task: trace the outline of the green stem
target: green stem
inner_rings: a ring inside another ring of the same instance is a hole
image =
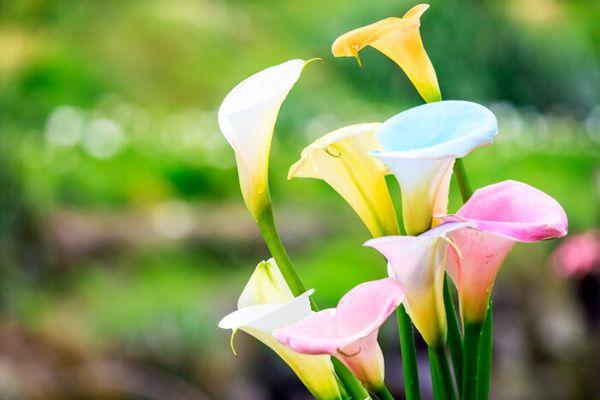
[[[431,359],[432,355],[428,354],[430,358],[430,374],[433,392],[433,396],[435,400],[443,398],[444,394],[444,389],[441,384],[441,380],[439,376],[439,370],[431,363]],[[429,348],[428,351],[429,354]]]
[[[492,302],[490,298],[488,310],[481,334],[481,341],[479,347],[478,372],[477,393],[477,400],[488,400],[490,392],[490,379],[492,363],[493,318]]]
[[[454,166],[454,172],[459,188],[463,202],[464,203],[471,197],[473,193],[466,171],[464,164],[463,158],[456,158]]]
[[[459,393],[462,393],[463,348],[462,337],[453,299],[450,280],[448,275],[446,272],[444,286],[444,302],[446,311],[448,326],[448,343],[454,370],[454,373],[458,387]]]
[[[269,201],[257,218],[258,226],[270,252],[277,264],[286,282],[294,296],[298,296],[306,291],[305,287],[296,271],[276,229],[272,208]],[[339,361],[334,358],[332,359],[335,371],[346,390],[353,400],[364,400],[370,398],[368,393],[354,375]],[[316,312],[319,308],[311,298],[312,307]]]
[[[414,341],[414,333],[412,323],[403,305],[400,305],[397,310],[397,314],[401,349],[405,388],[405,396],[407,400],[419,400],[420,396],[418,372],[416,357],[416,351]]]
[[[432,381],[437,379],[437,383],[434,383],[434,389],[437,385],[438,391],[438,397],[435,399],[452,400],[456,400],[456,394],[444,346],[440,346],[436,348],[430,347],[429,346],[428,351],[430,363],[430,367],[432,371]]]
[[[394,400],[394,398],[387,388],[387,387],[384,386],[374,391],[374,395],[380,400]]]
[[[360,382],[344,364],[336,358],[332,357],[332,361],[336,374],[340,380],[343,384],[346,391],[352,400],[363,400],[370,399],[368,392],[364,388]]]
[[[463,390],[461,400],[476,400],[478,380],[478,361],[479,347],[483,323],[479,322],[466,322],[464,326],[464,353],[463,376]]]
[[[289,256],[281,240],[276,228],[271,203],[267,204],[257,218],[257,222],[262,235],[268,248],[291,291],[294,296],[298,296],[306,291],[305,287],[297,273]]]

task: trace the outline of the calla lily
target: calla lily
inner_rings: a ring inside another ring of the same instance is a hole
[[[461,221],[471,223],[472,227],[452,232],[451,239],[459,249],[460,254],[451,248],[448,263],[448,272],[458,288],[462,316],[465,323],[481,323],[485,318],[492,287],[501,264],[516,242],[534,242],[566,235],[568,227],[567,217],[563,209],[557,201],[545,193],[524,183],[513,181],[505,181],[477,190],[456,214],[445,217],[444,221]]]
[[[314,290],[308,291],[297,297],[293,296],[274,260],[271,259],[258,265],[238,301],[238,310],[228,315],[219,322],[219,327],[225,329],[231,329],[235,332],[239,329],[253,336],[276,352],[290,367],[315,397],[324,400],[341,399],[341,395],[336,379],[331,361],[329,356],[317,356],[300,354],[284,346],[275,340],[272,333],[276,329],[281,328],[303,319],[312,314],[309,297]]]
[[[279,110],[284,100],[300,76],[302,70],[307,62],[298,58],[263,70],[251,76],[240,83],[228,93],[218,111],[218,121],[220,129],[235,153],[241,190],[245,203],[255,219],[269,202],[268,185],[268,167],[271,142],[275,124]]]
[[[300,353],[313,355],[326,354],[334,356],[341,360],[369,390],[376,391],[384,385],[384,364],[382,352],[377,342],[378,329],[402,301],[404,296],[401,283],[387,277],[385,279],[360,284],[343,296],[336,309],[327,309],[316,313],[296,323],[275,331],[275,338],[281,343]]]
[[[405,297],[403,304],[417,329],[428,345],[437,348],[445,344],[447,332],[447,324],[443,298],[443,284],[447,250],[449,245],[448,234],[469,225],[460,223],[443,224],[424,233],[419,236],[390,236],[372,239],[366,242],[366,246],[373,247],[385,256],[388,262],[388,273],[390,277],[399,281],[404,289]]]
[[[325,135],[314,142],[302,151],[301,159],[292,166],[289,172],[288,179],[296,177],[323,179],[347,201],[363,221],[373,236],[379,236],[397,234],[399,230],[394,208],[385,179],[387,168],[378,160],[370,156],[368,151],[382,149],[374,135],[381,124],[377,123],[366,123],[344,127]]]
[[[434,215],[446,213],[450,180],[455,159],[465,156],[477,147],[491,144],[493,138],[497,133],[497,121],[493,113],[485,107],[478,104],[464,101],[442,101],[416,107],[400,113],[389,119],[381,126],[377,136],[385,151],[370,152],[386,164],[395,175],[401,187],[404,223],[408,235],[414,235],[424,232],[438,221],[431,221]]]
[[[350,31],[337,38],[333,44],[332,49],[334,56],[339,57],[343,56],[356,58],[360,64],[359,52],[365,47],[370,45],[390,58],[403,70],[426,102],[432,102],[441,100],[441,95],[435,71],[423,45],[419,29],[421,16],[430,6],[426,4],[419,4],[408,11],[402,18],[394,17],[387,18],[366,26]]]

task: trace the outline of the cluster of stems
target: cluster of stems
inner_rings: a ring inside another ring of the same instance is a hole
[[[461,329],[455,308],[452,284],[446,274],[444,285],[444,301],[447,318],[448,332],[447,343],[428,349],[431,376],[435,400],[487,400],[489,395],[492,337],[492,307],[490,303],[486,320],[482,323],[467,324]],[[266,205],[257,217],[258,225],[270,252],[276,261],[288,285],[295,296],[302,294],[306,290],[277,232],[269,198]],[[398,328],[403,366],[405,393],[406,400],[417,400],[421,399],[420,392],[413,323],[402,304],[397,309]],[[344,399],[355,400],[375,399],[384,400],[394,399],[392,395],[384,385],[370,394],[340,360],[333,358],[333,365],[340,383],[341,392]],[[471,197],[472,192],[462,159],[457,159],[454,168],[454,173],[463,201],[465,202]],[[453,374],[448,359],[446,344],[449,349],[452,365]],[[313,310],[318,310],[317,305],[311,299]]]

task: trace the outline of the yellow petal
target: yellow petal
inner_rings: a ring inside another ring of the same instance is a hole
[[[325,355],[306,355],[297,353],[276,341],[273,336],[264,332],[256,330],[247,327],[245,331],[275,351],[280,358],[285,361],[316,399],[325,400],[341,399],[341,395],[338,387],[330,357]]]
[[[259,263],[242,292],[238,301],[238,309],[259,304],[283,304],[291,301],[294,297],[291,291],[273,258]]]
[[[424,48],[420,34],[420,17],[430,6],[426,4],[419,4],[407,12],[402,18],[394,17],[387,18],[366,26],[351,31],[337,38],[333,44],[332,51],[335,57],[350,56],[355,57],[360,60],[358,54],[364,47],[371,46],[384,54],[394,61],[406,74],[422,97],[427,102],[441,101],[441,95],[435,71],[431,62]]]
[[[399,230],[394,208],[385,179],[387,169],[380,161],[371,156],[368,151],[381,149],[374,135],[380,123],[368,123],[345,127],[330,133],[320,138],[303,150],[300,160],[291,167],[288,177],[314,178],[324,180],[346,200],[359,216],[373,236],[378,236],[398,234]]]

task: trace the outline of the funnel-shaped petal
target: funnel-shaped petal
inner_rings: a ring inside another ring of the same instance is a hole
[[[432,102],[441,100],[441,95],[435,71],[431,62],[424,48],[420,34],[420,19],[423,13],[430,7],[426,4],[419,4],[407,12],[402,18],[394,17],[387,18],[366,26],[356,29],[344,34],[335,40],[332,47],[332,51],[335,57],[347,56],[356,57],[360,64],[359,52],[365,47],[370,45],[394,61],[406,74],[425,101]]]
[[[390,236],[368,240],[365,245],[374,248],[384,255],[388,262],[388,272],[391,278],[398,280],[404,288],[405,298],[403,303],[415,326],[419,331],[426,342],[434,348],[445,343],[447,331],[447,325],[443,299],[443,282],[447,250],[449,245],[447,237],[451,232],[461,229],[469,225],[462,223],[447,223],[439,226],[419,236]]]
[[[235,153],[241,189],[245,203],[255,219],[268,200],[268,168],[270,147],[275,124],[279,110],[285,98],[298,79],[306,62],[302,60],[296,59],[268,68],[253,75],[238,84],[225,98],[219,109],[218,116],[219,127]]]
[[[475,103],[463,101],[441,101],[412,108],[389,119],[381,126],[377,136],[385,151],[373,151],[372,154],[385,163],[392,171],[398,180],[402,194],[403,217],[407,233],[412,236],[421,233],[431,228],[433,215],[446,214],[449,187],[453,164],[456,158],[465,156],[477,147],[491,144],[493,138],[497,133],[497,122],[493,113],[485,107]]]
[[[369,151],[382,149],[374,135],[381,124],[378,123],[367,123],[345,127],[330,133],[320,138],[303,150],[300,160],[291,167],[288,178],[296,177],[321,179],[325,181],[345,199],[360,217],[373,236],[380,236],[399,233],[399,229],[394,208],[385,179],[386,167],[378,160],[369,155]]]
[[[524,183],[512,181],[505,181],[477,190],[456,214],[445,217],[445,221],[461,221],[471,223],[474,227],[451,233],[451,239],[456,245],[461,254],[451,248],[449,258],[448,271],[458,289],[463,320],[469,322],[480,322],[484,320],[492,288],[498,271],[505,258],[516,242],[534,242],[566,235],[568,224],[567,217],[563,209],[557,201],[545,193]]]
[[[343,362],[368,389],[377,389],[383,385],[384,373],[383,355],[377,341],[377,336],[379,328],[402,301],[404,296],[401,283],[388,278],[359,284],[340,299],[337,309],[324,310],[291,325],[275,331],[275,336],[277,340],[294,350],[304,354],[327,354],[335,356]]]
[[[242,330],[253,336],[276,352],[292,369],[313,395],[318,399],[326,400],[341,399],[341,395],[335,377],[330,357],[300,354],[291,350],[277,342],[273,336],[273,331],[292,324],[313,314],[311,309],[309,296],[313,293],[312,289],[294,299],[274,261],[271,258],[268,262],[260,262],[238,301],[238,310],[228,315],[219,322],[219,327],[225,329]]]

